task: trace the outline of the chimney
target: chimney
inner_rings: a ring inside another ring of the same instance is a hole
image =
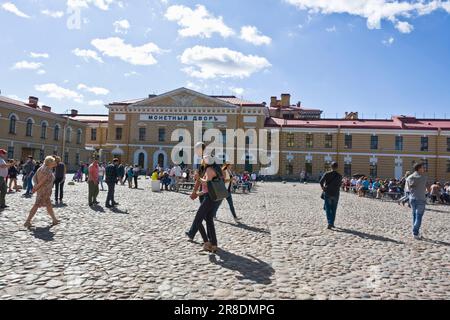
[[[31,107],[36,108],[38,107],[38,103],[39,99],[38,98],[33,96],[29,96],[29,101],[28,105]]]
[[[78,110],[72,109],[71,112],[71,117],[76,117],[78,114]]]
[[[274,107],[273,108],[277,107],[277,98],[276,96],[272,96],[271,99],[270,107]]]
[[[289,94],[282,94],[281,97],[281,105],[283,108],[290,107],[290,101],[291,95]]]
[[[300,108],[301,108],[302,104],[300,100],[297,104],[297,107]]]
[[[51,107],[44,105],[42,106],[42,110],[47,112],[51,112]]]

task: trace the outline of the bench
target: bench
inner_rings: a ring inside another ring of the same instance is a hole
[[[180,182],[176,184],[176,188],[175,186],[177,192],[184,191],[192,191],[194,189],[195,183],[193,182]]]

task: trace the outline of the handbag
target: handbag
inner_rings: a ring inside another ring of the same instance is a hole
[[[211,199],[211,200],[216,202],[221,201],[227,198],[229,195],[228,189],[227,189],[221,172],[218,172],[218,169],[214,168],[217,174],[217,176],[212,180],[207,182],[208,192]]]

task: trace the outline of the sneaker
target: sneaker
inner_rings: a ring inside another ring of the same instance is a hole
[[[104,206],[107,208],[111,208],[114,206],[107,204]]]
[[[119,206],[119,203],[115,202],[113,202],[113,206]]]
[[[211,243],[209,242],[205,242],[203,246],[203,250],[205,251],[212,252],[213,247]]]
[[[333,225],[328,225],[327,229],[330,230],[332,230],[336,227]]]
[[[414,239],[417,240],[422,240],[422,237],[419,235],[414,235]]]

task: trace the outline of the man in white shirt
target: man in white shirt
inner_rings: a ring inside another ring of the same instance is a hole
[[[8,169],[14,164],[13,162],[7,163],[6,163],[5,159],[7,154],[6,150],[2,149],[0,149],[0,210],[2,210],[8,207],[6,204],[5,199],[7,191],[6,178],[8,175]]]

